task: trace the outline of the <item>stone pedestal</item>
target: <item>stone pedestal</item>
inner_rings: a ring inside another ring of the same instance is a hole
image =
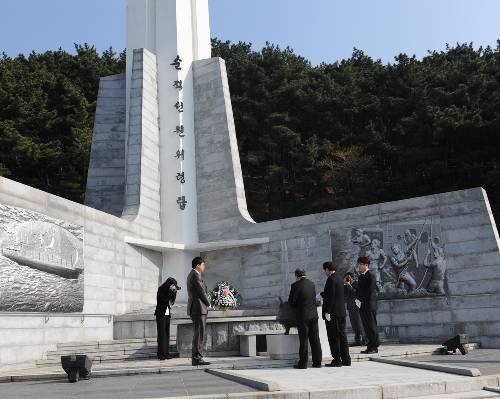
[[[240,354],[241,356],[250,357],[255,357],[257,354],[256,348],[257,344],[257,336],[255,335],[241,335],[240,338]]]
[[[267,348],[270,358],[274,360],[289,360],[298,359],[299,355],[299,339],[298,335],[294,334],[288,335],[270,335],[266,336]]]
[[[246,343],[247,352],[246,356],[255,356],[256,340],[256,335],[263,335],[269,332],[284,333],[284,329],[282,325],[276,321],[276,316],[245,316],[241,317],[209,317],[207,322],[205,346],[204,351],[207,356],[236,356],[240,355],[240,339],[253,341]],[[187,357],[191,356],[193,331],[191,320],[179,320],[177,327],[177,347],[181,357]]]

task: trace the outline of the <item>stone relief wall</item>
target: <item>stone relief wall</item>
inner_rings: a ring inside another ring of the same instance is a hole
[[[0,204],[0,311],[9,312],[82,312],[84,298],[83,261],[83,227],[46,216],[42,214],[24,209]]]
[[[405,221],[374,226],[364,226],[335,230],[331,231],[332,260],[339,267],[342,273],[350,271],[357,275],[357,260],[359,256],[366,256],[370,263],[370,269],[376,278],[380,298],[394,298],[417,297],[435,295],[445,295],[446,256],[442,238],[439,217],[430,217],[424,219]]]

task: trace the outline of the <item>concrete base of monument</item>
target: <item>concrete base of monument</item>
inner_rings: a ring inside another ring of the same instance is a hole
[[[207,320],[207,337],[205,349],[206,353],[211,356],[235,356],[239,355],[254,356],[260,352],[268,352],[266,336],[276,336],[283,335],[285,330],[282,324],[276,318],[277,309],[237,309],[239,310],[215,311],[210,311]],[[114,317],[114,340],[141,339],[149,339],[156,338],[156,321],[153,308],[145,310]],[[177,305],[172,309],[171,334],[177,336],[177,347],[181,357],[191,357],[192,331],[192,323],[186,312],[186,305]],[[319,320],[319,330],[322,349],[324,354],[330,353],[324,321]],[[383,344],[393,344],[398,342],[386,336],[385,330],[380,330],[380,337]],[[354,342],[354,335],[349,326],[347,331],[349,342]],[[282,338],[296,341],[296,338]],[[321,308],[318,308],[318,314],[321,315]],[[296,330],[292,328],[292,333],[296,334]],[[288,345],[293,348],[293,342]],[[283,352],[283,358],[288,358]],[[440,342],[429,342],[438,344]]]
[[[114,317],[114,339],[120,340],[127,339],[156,338],[156,319],[154,315],[154,308],[150,308]],[[253,317],[276,316],[276,311],[272,309],[237,309],[239,310],[215,311],[210,311],[208,317],[208,322],[211,323],[212,321],[220,323],[222,319],[244,318],[245,320],[249,320]],[[188,324],[192,322],[187,314],[187,306],[183,304],[173,306],[171,324],[175,333],[178,324]]]

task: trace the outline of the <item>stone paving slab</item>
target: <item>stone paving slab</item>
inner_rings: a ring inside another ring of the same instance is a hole
[[[480,390],[485,386],[499,386],[499,380],[497,376],[478,377],[465,377],[438,372],[411,368],[394,365],[371,362],[358,362],[349,367],[296,370],[292,369],[246,370],[234,370],[230,371],[232,377],[237,376],[247,379],[255,378],[273,385],[283,391],[307,391],[311,392],[321,390],[350,389],[364,387],[380,387],[384,399],[428,395],[445,394]]]
[[[254,392],[255,390],[249,387],[199,371],[187,371],[189,372],[172,373],[164,375],[141,375],[99,379],[93,379],[72,384],[65,381],[38,381],[22,382],[0,385],[0,399],[63,399],[74,398],[97,399],[137,399],[167,397],[207,395],[222,392],[241,394]]]
[[[412,399],[479,399],[496,398],[500,398],[500,396],[497,394],[483,390],[480,391],[462,392],[450,394],[442,394],[438,395],[424,396],[412,397]]]
[[[476,368],[470,368],[466,367],[445,365],[437,363],[424,362],[389,358],[374,358],[370,360],[377,362],[396,365],[407,367],[413,367],[421,369],[444,372],[450,374],[454,374],[472,377],[480,376],[481,375],[480,371]]]
[[[413,357],[412,361],[431,363],[455,367],[466,367],[479,369],[482,375],[491,375],[500,374],[500,349],[479,349],[464,355],[459,354],[451,355],[429,355]]]

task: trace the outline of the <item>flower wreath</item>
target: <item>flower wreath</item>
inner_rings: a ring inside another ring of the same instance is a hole
[[[221,281],[216,283],[215,287],[209,293],[210,297],[210,301],[213,307],[222,308],[226,309],[229,308],[236,309],[241,303],[241,297],[237,290],[229,283],[226,281]]]

